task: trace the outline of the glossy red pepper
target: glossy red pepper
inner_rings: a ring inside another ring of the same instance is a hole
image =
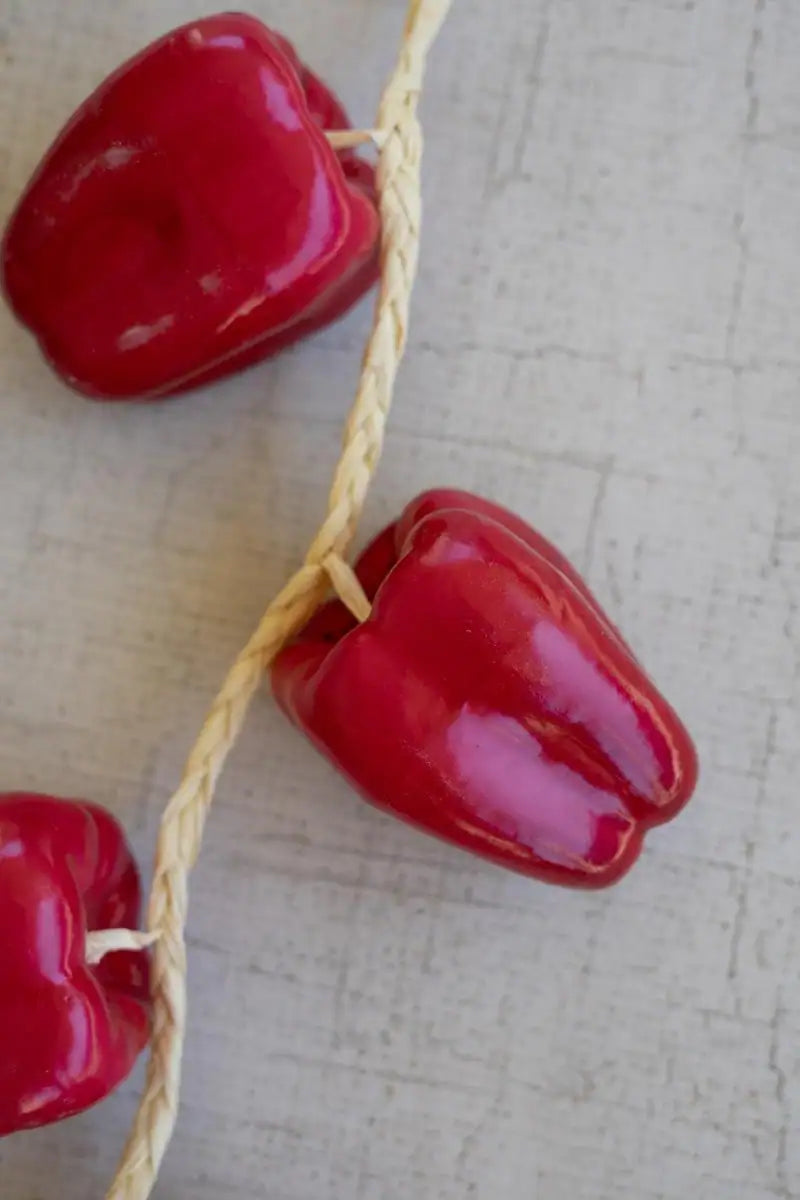
[[[372,166],[351,150],[334,153],[321,130],[350,128],[348,117],[332,92],[300,62],[290,44],[249,16],[230,14],[198,20],[158,40],[108,78],[72,118],[45,157],[10,220],[2,253],[5,292],[18,318],[35,333],[47,358],[68,384],[97,399],[152,398],[194,387],[262,359],[342,315],[377,279],[379,228]]]
[[[0,794],[0,1136],[53,1122],[76,1114],[103,1098],[129,1074],[149,1035],[148,957],[145,951],[109,953],[98,965],[88,966],[85,955],[87,930],[137,927],[140,893],[138,874],[120,828],[109,814],[95,806],[33,794]]]
[[[573,568],[555,548],[517,517],[466,492],[434,491],[417,498],[365,553],[356,570],[373,605],[372,615],[359,627],[338,601],[325,606],[273,665],[273,688],[286,713],[371,802],[424,830],[501,865],[548,882],[595,888],[615,882],[637,859],[645,831],[674,817],[687,801],[696,782],[696,757],[690,738]]]

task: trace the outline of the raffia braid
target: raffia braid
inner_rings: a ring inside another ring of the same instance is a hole
[[[409,6],[400,55],[380,101],[374,140],[380,146],[377,182],[382,223],[381,282],[372,331],[367,344],[358,391],[345,429],[343,447],[330,492],[327,514],[302,567],[271,604],[226,678],[187,761],[182,781],[165,810],[160,828],[148,914],[148,930],[156,939],[153,955],[153,1027],[145,1090],[107,1200],[145,1200],[151,1192],[176,1122],[186,1018],[186,959],[185,932],[188,904],[188,877],[199,853],[205,822],[220,772],[241,730],[251,700],[270,662],[285,642],[309,619],[332,585],[362,618],[369,609],[344,559],[353,538],[381,452],[396,376],[406,342],[410,301],[418,259],[421,215],[420,176],[422,137],[417,112],[427,54],[450,8],[451,0],[412,0]]]

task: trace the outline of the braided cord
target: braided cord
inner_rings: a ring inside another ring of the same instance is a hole
[[[406,343],[410,302],[418,259],[421,215],[420,178],[422,135],[417,113],[427,55],[453,0],[410,0],[398,63],[384,90],[375,126],[380,146],[377,181],[382,228],[381,281],[372,332],[367,343],[357,395],[345,429],[342,452],[331,487],[326,516],[301,567],[268,608],[252,637],[235,661],[212,706],[188,761],[179,787],[167,805],[160,826],[147,926],[158,937],[153,955],[153,1027],[145,1090],[107,1200],[146,1200],[153,1187],[176,1122],[179,1102],[181,1063],[186,1024],[186,956],[185,933],[188,905],[188,877],[200,850],[204,827],[220,772],[241,731],[252,698],[266,670],[284,643],[308,620],[323,599],[331,582],[343,576],[340,564],[354,536],[380,456],[397,373]]]

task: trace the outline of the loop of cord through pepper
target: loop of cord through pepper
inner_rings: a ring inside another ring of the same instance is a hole
[[[219,775],[242,727],[250,702],[271,662],[282,646],[311,618],[331,587],[359,622],[369,617],[370,604],[346,558],[380,457],[396,377],[406,344],[410,301],[416,274],[420,238],[422,133],[417,113],[427,55],[451,7],[452,0],[410,0],[399,56],[382,96],[374,129],[334,131],[325,135],[335,150],[373,143],[379,149],[376,178],[381,227],[381,273],[373,324],[364,353],[358,390],[345,427],[342,449],[329,494],[326,516],[302,565],[270,605],[254,633],[231,667],[186,763],[183,778],[161,817],[146,931],[104,930],[87,934],[87,961],[97,963],[108,953],[152,946],[152,987],[153,1015],[146,1083],[132,1128],[106,1200],[148,1200],[177,1119],[182,1054],[186,1023],[186,947],[184,934],[188,909],[188,878],[200,849],[205,822]]]

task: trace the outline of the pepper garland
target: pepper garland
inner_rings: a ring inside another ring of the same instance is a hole
[[[149,1040],[151,1051],[145,1091],[108,1200],[147,1200],[177,1119],[186,1013],[186,926],[189,874],[196,860],[215,786],[266,668],[271,667],[275,698],[287,714],[370,802],[455,845],[540,881],[594,889],[614,883],[636,862],[646,831],[677,816],[693,793],[698,764],[690,737],[569,561],[525,521],[488,500],[444,487],[422,494],[366,548],[352,569],[346,559],[379,458],[394,385],[404,348],[419,246],[422,137],[417,112],[426,58],[451,4],[437,0],[415,0],[409,6],[400,58],[384,92],[374,130],[353,130],[337,98],[300,62],[287,41],[247,16],[222,16],[178,30],[128,64],[129,77],[157,61],[172,85],[182,78],[169,55],[183,35],[190,48],[245,38],[268,63],[278,51],[276,88],[302,86],[310,134],[353,185],[356,240],[341,244],[361,266],[323,312],[305,304],[306,323],[272,325],[277,341],[256,340],[261,358],[337,315],[380,276],[377,309],[324,520],[301,568],[271,605],[220,690],[161,822],[146,933],[136,931],[140,896],[138,875],[119,824],[95,805],[26,793],[0,793],[0,887],[13,901],[0,910],[0,938],[10,942],[2,983],[17,1006],[0,1039],[0,1136],[68,1117],[97,1102],[124,1078]],[[25,193],[3,242],[2,265],[9,300],[67,382],[100,398],[159,397],[174,384],[209,380],[220,361],[237,370],[246,360],[186,355],[174,342],[159,365],[114,373],[113,353],[173,322],[135,323],[148,306],[126,309],[134,321],[121,340],[88,309],[89,332],[70,350],[74,326],[56,288],[56,305],[48,309],[51,276],[73,284],[73,239],[50,235],[59,222],[46,217],[54,205],[68,228],[75,191],[62,188],[64,172],[78,185],[87,177],[86,139],[76,148],[69,136],[113,94],[118,75],[69,124]],[[93,152],[111,173],[131,162],[131,151],[103,131]],[[40,961],[33,963],[15,922],[19,910],[40,927]],[[83,296],[104,285],[105,266],[84,258]],[[23,1000],[32,987],[51,997],[52,1023]],[[81,1012],[93,1024],[93,1039],[79,1045],[69,1029]],[[379,149],[377,172],[350,152],[369,140]],[[349,714],[361,702],[371,715],[356,737]],[[44,960],[67,964],[58,979],[50,978]],[[257,76],[255,113],[261,113],[264,80]],[[102,220],[107,198],[102,188],[93,194]],[[460,645],[458,670],[446,650]],[[249,316],[250,300],[233,315]],[[321,605],[331,587],[338,599]]]
[[[345,557],[354,536],[381,453],[395,381],[406,343],[411,294],[415,281],[420,241],[422,132],[417,112],[427,57],[453,0],[410,0],[399,57],[381,99],[372,140],[378,145],[377,191],[381,221],[381,279],[373,326],[365,351],[357,395],[346,424],[342,451],[329,495],[327,513],[300,569],[273,601],[225,679],[187,761],[181,784],[167,805],[160,827],[148,914],[149,941],[155,939],[152,968],[153,1027],[145,1090],[107,1200],[146,1200],[155,1183],[177,1119],[182,1055],[186,1025],[186,924],[188,908],[188,877],[200,851],[205,822],[222,768],[239,735],[251,701],[271,661],[287,640],[309,620],[331,586],[360,620],[370,608]],[[365,139],[357,134],[348,144]],[[112,941],[104,950],[120,947]]]

